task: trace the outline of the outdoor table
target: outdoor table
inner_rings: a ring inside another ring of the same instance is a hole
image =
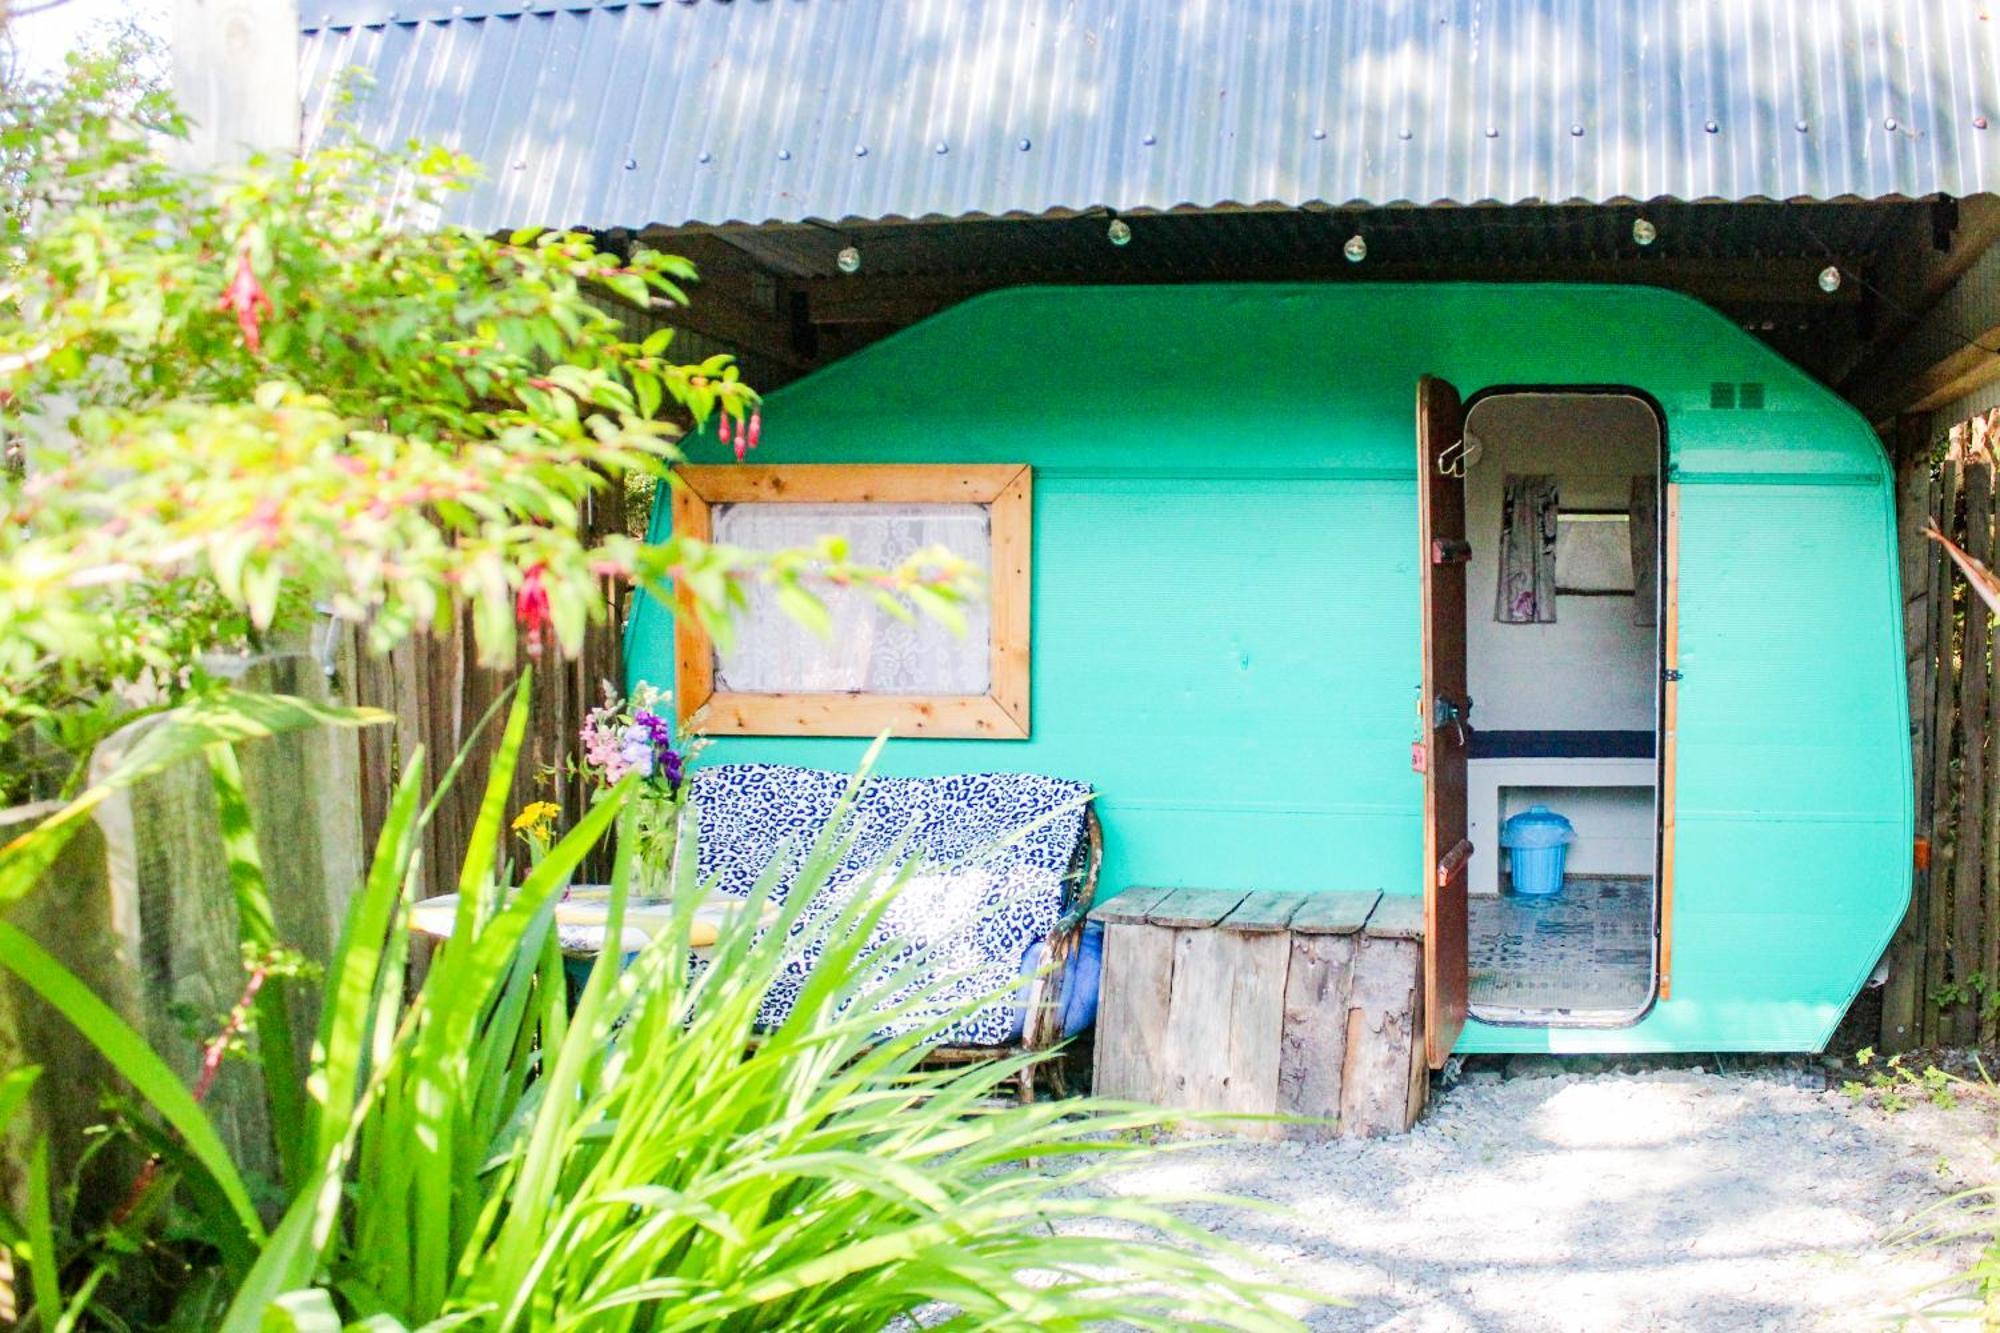
[[[607,885],[576,886],[555,908],[555,922],[560,950],[569,958],[594,958],[605,946],[610,891]],[[673,924],[675,910],[671,900],[633,897],[627,901],[619,952],[633,954]],[[690,949],[701,955],[718,941],[722,926],[748,906],[743,900],[712,892],[696,908],[688,927]],[[455,925],[460,895],[452,892],[423,900],[412,909],[412,927],[419,932],[442,940],[449,937]],[[766,903],[761,916],[766,923],[776,917],[776,907]]]

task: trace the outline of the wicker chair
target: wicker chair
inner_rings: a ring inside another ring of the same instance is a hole
[[[1094,899],[1103,852],[1101,826],[1093,806],[1086,806],[1082,832],[1063,879],[1060,915],[1046,938],[1042,968],[1028,983],[1022,1038],[1007,1046],[941,1046],[930,1055],[929,1063],[975,1063],[1023,1053],[1054,1052],[1062,1043],[1068,967],[1082,943],[1086,918]],[[1046,1074],[1052,1093],[1065,1096],[1071,1083],[1065,1060],[1050,1057],[1027,1065],[1017,1078],[1018,1096],[1024,1104],[1035,1100],[1038,1071]]]

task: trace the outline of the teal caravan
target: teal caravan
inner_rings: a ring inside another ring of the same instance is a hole
[[[1635,286],[1346,284],[1011,288],[954,307],[769,395],[758,450],[741,466],[715,439],[696,440],[687,497],[656,512],[653,523],[752,546],[842,530],[865,559],[942,543],[988,564],[991,593],[962,634],[890,620],[858,597],[832,605],[842,632],[826,642],[760,605],[721,655],[655,603],[639,608],[628,645],[631,676],[678,689],[715,740],[708,757],[848,768],[886,725],[886,772],[1032,771],[1088,781],[1097,792],[1106,845],[1099,895],[1141,885],[1424,895],[1431,1060],[1466,1052],[1810,1051],[1821,1048],[1881,957],[1910,897],[1912,804],[1891,475],[1875,433],[1847,404],[1720,315],[1686,296]],[[1562,883],[1552,895],[1515,891],[1506,843],[1529,825],[1562,831]]]

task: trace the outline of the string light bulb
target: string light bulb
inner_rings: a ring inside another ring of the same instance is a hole
[[[1635,219],[1632,228],[1632,237],[1635,243],[1643,247],[1650,246],[1656,241],[1658,233],[1655,224],[1643,217]]]
[[[1132,238],[1132,231],[1128,223],[1121,218],[1113,217],[1108,225],[1106,234],[1110,244],[1119,248],[1129,244]]]
[[[850,245],[842,248],[836,255],[836,264],[840,272],[851,275],[858,272],[862,266],[862,257],[858,248]]]
[[[1837,265],[1829,265],[1820,270],[1817,276],[1817,285],[1824,293],[1831,294],[1837,292],[1842,284],[1842,274]]]
[[[1342,250],[1344,256],[1350,263],[1361,263],[1367,256],[1368,250],[1367,243],[1364,237],[1358,233],[1348,238],[1344,244]]]

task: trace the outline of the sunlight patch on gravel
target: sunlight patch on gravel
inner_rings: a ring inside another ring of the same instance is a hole
[[[1306,1313],[1314,1329],[1418,1331],[1869,1328],[1920,1309],[1966,1254],[1941,1255],[1884,1244],[1909,1218],[1992,1169],[1992,1107],[1886,1114],[1824,1089],[1817,1071],[1780,1066],[1747,1075],[1666,1070],[1508,1079],[1482,1072],[1446,1091],[1409,1136],[1310,1146],[1229,1141],[1169,1154],[1121,1179],[1123,1191],[1223,1192],[1276,1205],[1268,1212],[1189,1203],[1176,1211],[1258,1252],[1287,1279],[1353,1303]]]

